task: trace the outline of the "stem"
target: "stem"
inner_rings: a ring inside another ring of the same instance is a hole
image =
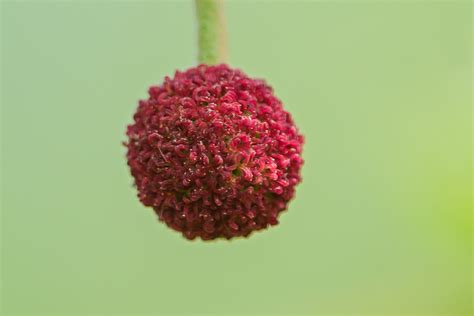
[[[199,49],[198,58],[199,63],[206,64],[226,63],[228,55],[227,48],[227,36],[226,27],[223,4],[223,0],[195,0],[198,23],[198,45]]]

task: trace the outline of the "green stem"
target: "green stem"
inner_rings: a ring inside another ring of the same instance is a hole
[[[199,63],[208,64],[227,63],[227,40],[226,27],[222,0],[195,0],[198,23],[198,45],[199,49],[198,58]]]

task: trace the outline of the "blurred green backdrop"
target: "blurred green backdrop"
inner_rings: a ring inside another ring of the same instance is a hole
[[[464,1],[226,1],[230,38],[231,64],[256,77],[267,78],[306,136],[304,180],[279,226],[245,240],[210,242],[189,242],[157,222],[153,212],[138,203],[120,143],[139,98],[145,97],[148,85],[162,82],[163,77],[195,64],[196,48],[195,20],[192,1],[3,1],[1,6],[2,168],[2,315],[200,315],[371,315],[469,315],[472,311],[471,159],[472,133],[471,72],[472,2]]]

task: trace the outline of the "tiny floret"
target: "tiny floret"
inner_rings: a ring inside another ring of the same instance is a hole
[[[200,238],[204,240],[247,236],[252,232],[278,224],[279,214],[286,209],[295,192],[295,187],[301,180],[300,172],[303,162],[301,155],[303,140],[289,113],[284,110],[281,101],[274,95],[271,87],[261,80],[251,79],[241,71],[223,64],[215,66],[201,65],[182,72],[177,71],[174,78],[166,77],[162,85],[149,87],[149,98],[140,101],[132,124],[127,127],[127,160],[138,191],[138,197],[143,204],[153,208],[159,219],[171,228],[180,232],[188,239]]]

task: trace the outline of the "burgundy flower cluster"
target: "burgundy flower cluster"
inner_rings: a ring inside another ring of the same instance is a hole
[[[253,231],[277,224],[279,213],[286,209],[295,192],[295,186],[301,181],[300,172],[303,161],[301,157],[303,138],[294,124],[290,114],[284,110],[281,103],[273,94],[272,89],[264,81],[251,79],[239,70],[223,65],[211,66],[201,65],[183,72],[177,71],[173,79],[166,77],[162,86],[151,86],[148,100],[141,100],[134,116],[134,123],[128,126],[127,159],[138,190],[138,196],[143,205],[153,207],[160,220],[190,239],[197,237],[207,240],[223,237],[228,239],[239,236],[247,236]]]

